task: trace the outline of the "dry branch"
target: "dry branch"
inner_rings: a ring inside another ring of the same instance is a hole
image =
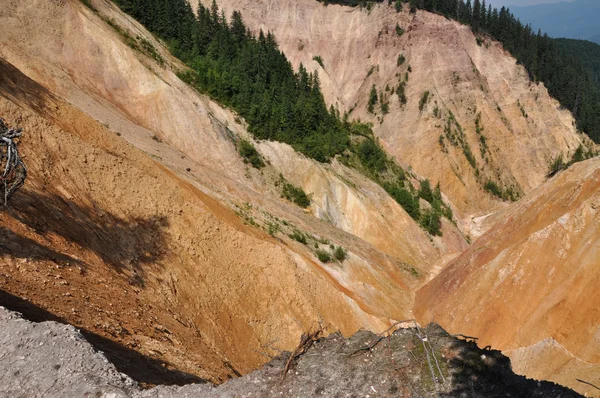
[[[302,355],[307,352],[314,342],[318,340],[322,332],[322,329],[318,329],[317,331],[309,333],[303,333],[301,337],[300,342],[298,346],[291,354],[287,361],[284,369],[282,373],[282,380],[290,369],[294,361]]]
[[[408,320],[406,320],[398,321],[393,324],[387,329],[381,333],[377,335],[378,337],[370,344],[357,350],[347,356],[352,356],[362,351],[372,351],[372,350],[379,342],[383,340],[383,338],[387,336],[389,337],[388,332],[389,332],[394,328],[402,323],[413,322],[416,324],[416,320],[412,319]]]
[[[586,384],[600,391],[600,388],[597,386],[591,383],[577,378],[576,380],[581,383]]]

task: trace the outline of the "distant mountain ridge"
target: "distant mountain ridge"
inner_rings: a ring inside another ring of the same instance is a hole
[[[600,16],[600,2],[593,0],[578,0],[571,2],[564,2],[548,4],[541,4],[533,6],[511,6],[510,11],[524,23],[531,24],[534,30],[540,29],[552,37],[561,37],[577,39],[586,39],[600,44],[600,25],[597,21]]]

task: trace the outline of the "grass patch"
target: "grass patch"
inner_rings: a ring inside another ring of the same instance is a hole
[[[165,61],[164,59],[158,52],[154,46],[150,41],[143,37],[139,36],[137,36],[137,40],[142,48],[143,52],[153,59],[160,65],[164,65]]]

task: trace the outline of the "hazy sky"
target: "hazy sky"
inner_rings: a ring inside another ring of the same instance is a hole
[[[522,6],[551,3],[564,2],[573,1],[571,0],[491,0],[491,3],[496,7],[517,5]],[[488,5],[490,1],[488,0]]]

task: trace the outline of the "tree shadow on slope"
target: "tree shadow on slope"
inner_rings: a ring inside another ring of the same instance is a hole
[[[22,259],[44,260],[51,261],[62,266],[68,266],[75,265],[84,266],[85,264],[79,260],[67,255],[57,252],[42,245],[35,241],[17,234],[5,227],[0,227],[0,256],[9,255],[15,258]]]
[[[124,219],[114,215],[98,207],[84,207],[56,195],[39,193],[28,190],[21,190],[14,195],[9,208],[2,209],[6,214],[27,226],[43,237],[53,234],[59,235],[66,240],[94,253],[117,271],[121,272],[126,269],[133,271],[143,277],[147,267],[161,267],[159,261],[166,254],[167,240],[164,230],[169,226],[167,217],[134,218]],[[30,258],[35,258],[36,254],[51,258],[56,257],[68,261],[71,257],[57,254],[52,248],[46,248],[34,242],[29,249],[25,246],[33,241],[22,237],[14,236],[16,240],[20,240],[24,245],[16,245],[9,254],[22,257],[30,250]]]
[[[44,113],[50,104],[56,104],[58,101],[55,95],[45,88],[25,75],[15,67],[4,59],[0,58],[0,96],[4,97],[9,100],[18,104],[26,105],[39,114]]]
[[[582,397],[581,395],[567,388],[551,382],[533,380],[513,373],[510,359],[497,350],[482,350],[475,343],[462,340],[455,340],[450,342],[450,350],[455,354],[450,362],[450,366],[453,378],[453,389],[450,393],[441,395],[445,397],[487,397],[551,397],[560,398]]]
[[[168,368],[166,362],[151,358],[111,340],[84,329],[79,329],[81,333],[90,344],[97,350],[102,351],[105,357],[121,372],[147,387],[160,384],[169,385],[181,385],[193,383],[205,383],[206,380],[185,372]],[[28,301],[4,291],[0,289],[0,305],[8,309],[20,313],[26,319],[33,322],[39,322],[52,321],[64,324],[69,324],[65,320]]]

